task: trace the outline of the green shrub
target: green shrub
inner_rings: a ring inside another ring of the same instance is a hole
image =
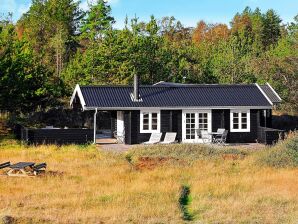
[[[260,155],[258,159],[257,160],[260,164],[278,168],[293,167],[298,167],[298,132],[297,132],[293,134],[289,138],[268,149],[262,153]]]
[[[191,221],[193,220],[193,216],[189,209],[189,206],[191,202],[190,191],[190,187],[187,185],[182,185],[180,192],[179,202],[179,206],[182,213],[183,220],[187,221]]]

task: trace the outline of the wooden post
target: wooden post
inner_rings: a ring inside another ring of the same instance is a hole
[[[94,118],[94,144],[96,144],[96,122],[97,112],[97,108],[95,109]]]

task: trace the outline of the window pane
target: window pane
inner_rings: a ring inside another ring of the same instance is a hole
[[[238,118],[239,114],[237,113],[233,113],[233,117],[236,118]]]
[[[247,129],[247,124],[243,123],[242,124],[242,129]]]
[[[233,129],[238,129],[239,127],[239,125],[235,123],[233,125]]]
[[[237,118],[233,118],[233,123],[239,123],[239,119]]]
[[[143,126],[143,130],[149,130],[149,125],[144,124]]]
[[[245,118],[247,117],[247,113],[243,113],[241,114],[242,118],[246,117]]]

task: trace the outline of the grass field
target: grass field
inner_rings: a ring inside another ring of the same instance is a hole
[[[10,160],[12,162],[24,161],[47,162],[48,167],[46,176],[34,178],[16,178],[0,177],[0,217],[11,216],[15,223],[186,223],[298,223],[298,168],[273,168],[262,165],[256,162],[259,155],[265,152],[253,152],[246,150],[211,148],[196,145],[158,146],[143,148],[136,148],[125,154],[104,152],[93,146],[67,146],[63,147],[51,146],[28,147],[22,146],[11,140],[2,140],[0,144],[0,163]],[[181,190],[182,186],[190,188],[187,202],[182,209],[181,200]],[[184,220],[183,215],[187,211],[189,221]]]

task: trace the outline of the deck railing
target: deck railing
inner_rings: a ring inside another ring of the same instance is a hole
[[[21,140],[29,144],[55,144],[59,145],[70,144],[87,144],[93,141],[93,129],[76,129],[72,128],[66,129],[35,129],[31,128],[19,127],[19,128],[15,133],[16,137]]]

